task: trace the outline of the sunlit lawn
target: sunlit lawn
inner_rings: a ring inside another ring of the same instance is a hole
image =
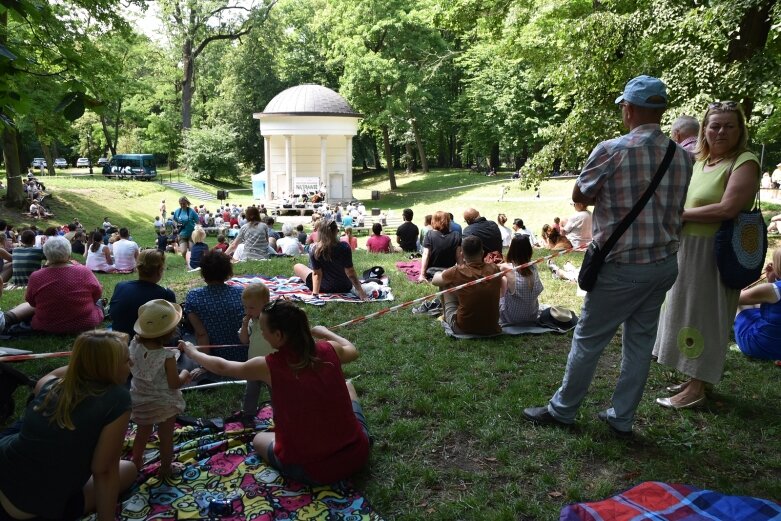
[[[571,336],[504,337],[479,341],[455,341],[445,337],[437,320],[403,311],[351,327],[342,333],[355,342],[363,356],[344,370],[348,377],[354,377],[376,442],[369,467],[355,478],[356,485],[386,519],[482,520],[557,519],[560,508],[569,502],[601,499],[645,480],[680,482],[729,493],[781,499],[781,369],[771,363],[754,361],[730,350],[723,382],[715,388],[706,408],[676,412],[661,409],[652,402],[676,376],[654,363],[639,411],[634,441],[617,441],[594,416],[609,403],[620,362],[620,335],[608,345],[573,432],[535,427],[521,419],[523,407],[544,404],[560,384]],[[415,209],[417,224],[425,214],[441,208],[459,217],[465,207],[473,206],[492,219],[501,211],[510,218],[521,217],[536,231],[554,216],[568,216],[572,179],[543,182],[539,200],[533,190],[520,190],[516,182],[505,180],[512,188],[500,204],[497,180],[461,171],[437,171],[427,177],[399,175],[399,193],[387,194],[387,178],[378,175],[356,180],[355,194],[368,204],[398,212],[407,205]],[[129,226],[141,245],[152,245],[151,222],[163,197],[172,205],[179,195],[156,184],[66,178],[45,180],[55,194],[51,205],[62,223],[77,215],[87,226],[98,226],[107,215],[112,223]],[[410,283],[393,265],[406,257],[400,254],[381,256],[358,252],[354,260],[359,271],[380,263],[389,274],[397,303],[431,293],[432,287]],[[207,416],[226,415],[238,409],[243,389],[236,386],[187,394],[188,414]],[[322,308],[306,307],[313,324],[333,325],[382,308],[382,304],[330,304]],[[553,279],[545,269],[540,269],[545,289],[541,301],[579,310],[581,303],[574,285]],[[170,254],[163,283],[172,287],[183,302],[187,289],[202,284],[199,275],[185,272],[181,258]],[[9,341],[7,345],[41,352],[67,349],[73,338],[46,336]],[[237,272],[273,275],[291,275],[293,259],[237,264]],[[54,360],[18,365],[37,377],[61,362]],[[22,300],[21,291],[8,291],[1,297],[4,310]],[[107,297],[117,281],[132,277],[100,275]],[[370,190],[383,190],[381,201],[369,203]],[[439,192],[433,190],[469,184],[479,186]],[[22,221],[3,210],[0,215],[19,225]],[[579,253],[561,259],[581,263]]]

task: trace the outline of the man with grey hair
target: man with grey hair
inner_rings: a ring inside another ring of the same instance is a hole
[[[679,144],[683,148],[694,158],[694,152],[696,147],[699,130],[699,123],[693,116],[683,115],[677,118],[672,124],[670,136],[672,140]]]

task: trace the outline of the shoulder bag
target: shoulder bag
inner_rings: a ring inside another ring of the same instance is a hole
[[[728,287],[734,289],[743,289],[761,276],[768,247],[767,236],[767,228],[760,207],[760,190],[757,190],[754,207],[748,211],[741,211],[734,219],[723,221],[714,238],[714,253],[721,280]],[[737,160],[737,157],[729,168],[727,183]]]
[[[639,214],[655,191],[671,162],[677,147],[674,141],[670,140],[663,160],[650,184],[642,196],[623,219],[601,249],[596,241],[592,241],[586,250],[578,277],[578,283],[580,288],[585,291],[591,291],[595,285],[601,268],[607,256],[619,239],[629,227]]]

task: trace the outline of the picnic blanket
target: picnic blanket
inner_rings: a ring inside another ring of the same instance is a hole
[[[420,259],[416,259],[409,261],[400,261],[395,263],[396,267],[406,275],[408,280],[413,282],[417,282],[420,275],[421,261]]]
[[[458,339],[472,339],[491,338],[504,335],[509,335],[514,336],[531,334],[533,335],[553,333],[564,334],[567,330],[551,327],[532,324],[528,325],[513,325],[503,326],[501,333],[497,333],[493,335],[479,335],[464,333],[456,333],[448,323],[442,321],[443,328],[447,336]]]
[[[260,409],[254,421],[254,429],[239,422],[225,421],[224,430],[207,427],[177,425],[174,434],[174,459],[186,466],[181,475],[162,482],[156,475],[159,464],[158,446],[155,438],[147,445],[140,479],[120,506],[119,518],[124,520],[211,519],[210,504],[217,503],[224,507],[227,502],[232,513],[218,518],[235,521],[253,519],[258,521],[287,520],[319,520],[382,521],[363,496],[345,481],[331,486],[310,487],[281,477],[276,470],[266,465],[252,448],[251,441],[256,431],[269,430],[273,424],[272,410],[269,404]],[[132,422],[126,434],[125,444],[126,458],[129,455],[136,428]],[[96,519],[94,514],[84,519]]]
[[[311,291],[300,277],[283,277],[279,276],[270,278],[260,275],[247,275],[239,277],[234,277],[225,283],[229,285],[243,286],[254,283],[263,282],[268,288],[272,299],[282,295],[288,299],[314,305],[324,305],[328,302],[340,302],[363,303],[358,297],[351,293],[321,293],[318,298],[313,297]],[[388,301],[393,301],[394,297],[388,283],[388,277],[382,277],[383,284],[371,283],[364,284],[364,289],[369,297],[367,302]]]
[[[578,503],[564,507],[560,514],[560,521],[617,521],[621,520],[692,521],[701,519],[731,521],[760,521],[781,519],[781,503],[747,496],[731,496],[708,490],[702,490],[689,485],[654,482],[644,482],[622,493],[602,501],[590,503]]]

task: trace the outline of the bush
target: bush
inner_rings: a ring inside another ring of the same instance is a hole
[[[240,173],[239,168],[238,154],[235,145],[237,138],[235,130],[227,125],[219,124],[211,127],[195,128],[186,131],[184,138],[184,145],[181,158],[188,171],[198,179],[213,180],[217,178],[238,179]]]

